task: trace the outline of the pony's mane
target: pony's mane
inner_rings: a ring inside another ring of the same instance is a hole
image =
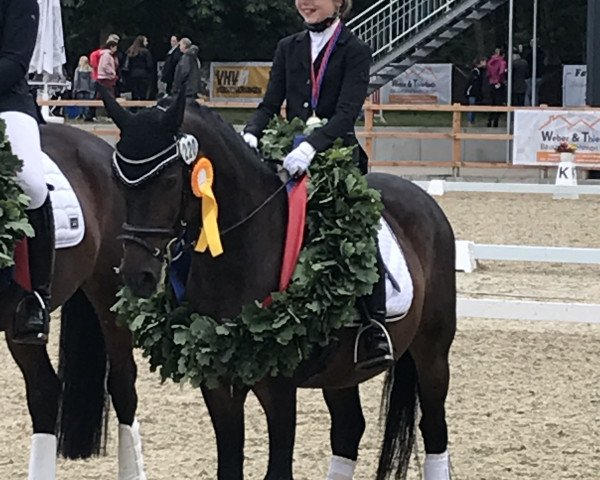
[[[274,177],[275,175],[272,169],[264,162],[260,158],[254,150],[248,146],[239,133],[235,130],[231,124],[223,119],[219,113],[193,100],[186,101],[186,112],[191,113],[196,115],[207,124],[215,126],[213,133],[219,135],[226,144],[236,152],[239,153],[238,157],[240,161],[254,165],[259,172]],[[174,101],[174,97],[160,100],[157,106],[166,108]],[[200,146],[202,149],[202,143],[200,138]]]

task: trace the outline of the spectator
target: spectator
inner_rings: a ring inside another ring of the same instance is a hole
[[[92,78],[95,86],[98,79],[98,70],[99,62],[103,47],[101,47],[90,53],[89,59],[89,63],[92,70]],[[96,113],[96,107],[90,107],[87,111],[85,121],[90,122],[95,121]],[[116,42],[118,44],[121,38],[116,34],[113,33],[108,36],[106,43],[110,41]],[[94,98],[98,99],[99,95],[96,90],[94,93]]]
[[[127,51],[127,55],[125,63],[129,76],[129,84],[131,88],[133,100],[147,100],[150,85],[150,81],[154,67],[153,59],[149,50],[147,49],[148,41],[147,37],[140,35],[134,41]]]
[[[74,74],[73,91],[75,99],[89,100],[94,98],[95,92],[95,82],[92,76],[92,69],[89,63],[87,56],[81,56],[77,67]],[[84,119],[89,117],[89,107],[84,107],[82,115],[81,115]]]
[[[529,74],[526,83],[526,91],[525,104],[528,106],[538,106],[539,104],[541,81],[544,73],[545,57],[545,53],[538,42],[537,48],[536,65],[536,94],[535,105],[533,105],[533,39],[530,43],[531,46],[528,50],[525,59],[527,61],[529,68]]]
[[[481,57],[473,61],[473,67],[470,74],[465,94],[469,105],[476,105],[481,103],[483,98],[483,80],[487,61],[485,57]],[[467,116],[468,118],[468,125],[473,126],[475,122],[475,112],[468,112]]]
[[[180,42],[180,49],[183,55],[177,65],[175,71],[172,91],[173,95],[177,95],[181,89],[185,89],[186,96],[192,98],[196,98],[202,87],[200,72],[200,62],[197,55],[199,50],[197,46],[192,44],[190,38],[182,38]]]
[[[115,58],[115,54],[117,50],[117,43],[111,39],[107,43],[101,53],[98,65],[98,78],[97,82],[106,88],[113,96],[115,91],[114,89],[118,79],[117,70],[117,61]]]
[[[487,62],[486,69],[488,82],[490,86],[491,105],[496,106],[500,106],[506,104],[506,86],[507,64],[503,52],[501,48],[497,48],[494,53]],[[502,113],[498,112],[491,112],[488,118],[488,127],[498,127],[499,119]]]
[[[163,67],[161,80],[166,84],[166,91],[167,95],[171,95],[176,67],[183,54],[179,47],[179,37],[173,34],[170,41],[171,48],[168,53]]]
[[[529,66],[527,61],[521,57],[519,52],[516,48],[513,54],[512,77],[513,82],[512,87],[512,105],[517,106],[525,106],[525,98],[527,90],[527,79],[529,75]]]

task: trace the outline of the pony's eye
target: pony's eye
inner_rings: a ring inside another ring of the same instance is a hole
[[[165,184],[166,188],[172,188],[176,186],[177,184],[177,177],[173,176],[169,177],[168,176],[165,180]]]

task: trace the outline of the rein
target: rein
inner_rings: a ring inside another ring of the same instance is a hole
[[[250,220],[272,201],[283,189],[285,189],[292,180],[291,179],[284,183],[272,194],[261,204],[256,208],[248,215],[243,219],[239,221],[233,225],[227,228],[220,232],[220,235],[223,236],[240,227]]]

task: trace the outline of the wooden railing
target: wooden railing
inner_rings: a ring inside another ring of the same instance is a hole
[[[525,107],[489,106],[467,106],[456,103],[452,105],[427,104],[423,105],[375,104],[367,101],[364,106],[364,129],[357,132],[358,136],[364,138],[365,150],[370,160],[370,166],[439,167],[451,168],[455,172],[464,167],[475,168],[532,168],[532,166],[512,165],[505,161],[491,162],[466,162],[462,160],[462,142],[466,140],[491,141],[513,141],[513,135],[507,132],[483,133],[466,130],[463,123],[463,114],[469,112],[480,114],[495,112],[508,113]],[[374,143],[379,138],[387,138],[421,140],[450,140],[452,144],[451,155],[448,161],[403,160],[393,161],[379,161],[374,159]],[[452,113],[450,131],[403,131],[393,127],[375,130],[375,116],[377,112],[403,112]],[[38,100],[39,106],[54,106],[103,107],[101,100]],[[212,102],[200,99],[199,104],[216,109],[253,109],[257,107],[257,102]],[[156,101],[130,101],[120,99],[116,100],[124,107],[150,107],[156,105]],[[93,133],[105,136],[118,136],[118,129],[99,126],[92,129]],[[529,107],[525,109],[538,110],[550,109],[557,110],[573,110],[600,111],[600,109],[570,107],[566,108],[541,106],[542,107]],[[282,116],[285,113],[282,106]]]
[[[504,126],[504,132],[494,133],[483,133],[465,130],[463,122],[463,114],[469,112],[479,114],[495,112],[507,113],[522,109],[533,110],[543,110],[547,109],[560,110],[600,111],[600,109],[567,107],[569,108],[543,106],[537,107],[480,106],[467,106],[456,103],[451,105],[440,105],[434,104],[414,105],[374,104],[367,101],[364,106],[365,116],[365,129],[356,135],[365,138],[365,149],[369,158],[374,158],[374,143],[377,138],[418,139],[452,140],[452,155],[450,160],[444,162],[424,161],[370,161],[371,166],[401,166],[442,167],[450,168],[457,172],[461,167],[478,168],[536,168],[531,165],[516,165],[510,164],[505,161],[493,162],[466,162],[462,160],[462,141],[467,140],[492,141],[503,141],[507,142],[513,140],[513,134],[507,133]],[[375,113],[387,111],[452,113],[452,118],[450,131],[446,132],[375,131]],[[544,171],[549,167],[540,166]]]

